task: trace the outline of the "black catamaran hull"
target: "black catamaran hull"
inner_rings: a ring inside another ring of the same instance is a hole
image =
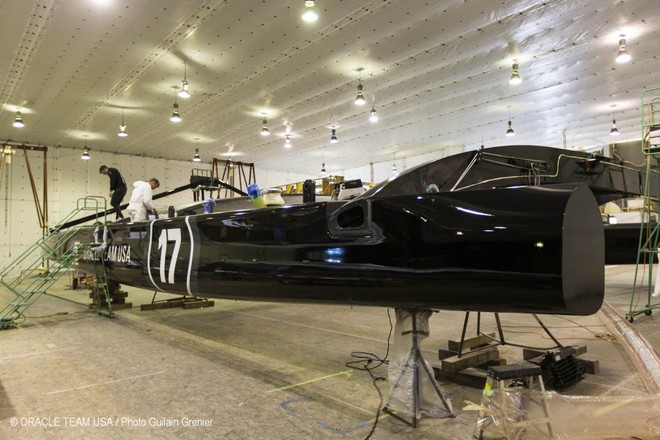
[[[80,261],[81,269],[91,271],[103,260],[109,278],[124,284],[175,293],[243,300],[281,301],[435,309],[589,315],[600,309],[604,288],[604,249],[603,230],[596,200],[586,185],[567,187],[525,187],[382,197],[361,197],[347,203],[329,202],[171,218],[142,223],[109,225],[104,244],[86,253]],[[98,234],[93,238],[92,227],[81,230],[75,241],[103,241]]]

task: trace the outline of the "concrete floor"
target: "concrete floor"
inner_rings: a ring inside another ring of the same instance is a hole
[[[14,329],[0,331],[0,438],[32,439],[364,439],[369,433],[381,400],[367,372],[347,368],[353,350],[385,355],[390,326],[387,309],[377,308],[243,302],[216,300],[212,309],[140,311],[139,305],[151,302],[153,292],[125,287],[135,308],[117,311],[115,320],[99,316],[81,306],[45,296],[29,309],[29,319]],[[648,393],[632,363],[597,315],[586,317],[542,316],[544,322],[564,345],[587,345],[587,358],[600,360],[600,374],[587,376],[566,394],[596,396],[644,396]],[[414,429],[389,416],[381,417],[372,439],[470,439],[478,414],[462,409],[467,402],[480,402],[481,390],[442,381],[440,386],[453,405],[456,417],[442,419],[424,418]],[[438,349],[446,347],[448,339],[459,339],[464,313],[440,311],[430,318],[431,335],[421,344],[426,360],[438,365]],[[529,315],[502,314],[502,321],[508,342],[547,347],[553,344]],[[634,266],[619,266],[606,269],[606,300],[624,315],[628,311]],[[660,346],[659,310],[652,317],[638,316],[633,326],[656,347]],[[86,303],[87,289],[67,290],[69,280],[63,278],[53,290]],[[500,355],[512,364],[522,359],[521,348],[501,346]],[[494,329],[493,317],[483,314],[482,330]],[[388,393],[386,381],[377,382],[386,400]],[[2,305],[9,300],[8,292],[0,291]],[[386,377],[386,368],[380,367],[374,374]],[[622,434],[609,438],[631,438]],[[161,294],[157,299],[171,298]]]

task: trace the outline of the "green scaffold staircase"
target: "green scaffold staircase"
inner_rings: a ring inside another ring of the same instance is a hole
[[[651,176],[651,169],[660,170],[660,86],[643,90],[641,94],[641,117],[642,137],[641,146],[646,162],[646,174],[644,204],[640,233],[638,256],[633,288],[629,310],[626,317],[629,322],[633,322],[635,316],[643,314],[648,316],[652,314],[653,309],[660,307],[660,296],[654,296],[654,266],[657,262],[660,250],[660,212],[658,200],[652,200],[652,185],[656,186],[660,193],[660,176],[656,182]],[[647,283],[642,282],[638,283],[638,273],[648,265]],[[655,282],[660,284],[660,277]],[[640,302],[644,303],[641,307]]]
[[[81,227],[61,229],[63,225],[85,212],[95,212],[98,227],[105,227],[106,200],[102,197],[89,196],[78,200],[75,209],[47,234],[38,240],[0,272],[0,288],[7,288],[15,297],[0,312],[0,330],[12,327],[26,319],[25,311],[43,295],[48,295],[79,304],[83,304],[68,298],[55,295],[47,291],[51,286],[67,273],[85,252],[91,252],[91,248],[99,245],[90,243],[78,243],[71,240]],[[107,310],[96,309],[98,313],[112,318],[113,314],[110,303],[103,257],[98,259],[94,275],[107,300]]]

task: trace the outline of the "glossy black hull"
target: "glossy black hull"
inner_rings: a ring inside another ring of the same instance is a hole
[[[91,271],[103,258],[109,278],[125,284],[175,293],[244,300],[280,301],[439,309],[591,315],[600,308],[604,287],[604,254],[603,231],[595,199],[587,186],[565,188],[533,187],[380,197],[360,198],[348,203],[330,202],[172,218],[137,224],[111,224],[105,249],[85,255],[80,264],[82,269]],[[93,234],[86,228],[75,239],[86,242]]]

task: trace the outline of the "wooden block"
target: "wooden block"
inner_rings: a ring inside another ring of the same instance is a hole
[[[146,304],[141,304],[141,307],[140,305],[142,311],[149,310],[156,310],[169,308],[171,307],[169,303],[165,302],[156,302],[152,303]]]
[[[494,331],[485,335],[478,335],[474,337],[464,339],[463,344],[463,349],[464,351],[470,348],[486,345],[493,341],[495,335]],[[448,340],[448,350],[458,352],[460,345],[460,341]]]
[[[184,303],[185,305],[185,300],[182,298],[179,298],[170,300],[167,301],[170,307],[170,308],[183,307]]]
[[[478,389],[483,389],[485,385],[487,374],[486,370],[475,368],[469,368],[460,372],[448,372],[436,366],[433,366],[436,379],[441,380],[448,381],[462,385]]]
[[[120,290],[116,290],[109,293],[109,295],[113,297],[121,297],[125,298],[128,296],[128,292]]]
[[[457,355],[457,352],[443,349],[439,349],[438,351],[439,355],[439,359],[441,360]]]
[[[171,308],[182,307],[184,302],[183,298],[177,298],[175,299],[171,299],[163,301],[158,301],[151,303],[147,304],[143,304],[141,307],[142,310],[155,310],[160,309]]]
[[[189,298],[187,299],[182,297],[146,304],[141,304],[141,311],[181,307],[185,309],[192,309],[210,307],[214,307],[214,301],[210,301],[202,298]]]
[[[582,367],[585,373],[594,374],[598,374],[600,370],[599,367],[599,361],[597,360],[592,360],[579,357],[580,358],[576,358]]]
[[[112,309],[128,309],[132,308],[132,303],[116,304],[113,303],[112,305]]]
[[[211,307],[215,306],[213,301],[204,300],[200,300],[198,301],[188,301],[184,302],[183,307],[185,309],[191,309],[202,308]]]
[[[455,373],[464,370],[469,367],[474,367],[499,358],[499,352],[496,346],[495,346],[463,354],[460,358],[458,355],[442,360],[442,369],[447,372]]]

